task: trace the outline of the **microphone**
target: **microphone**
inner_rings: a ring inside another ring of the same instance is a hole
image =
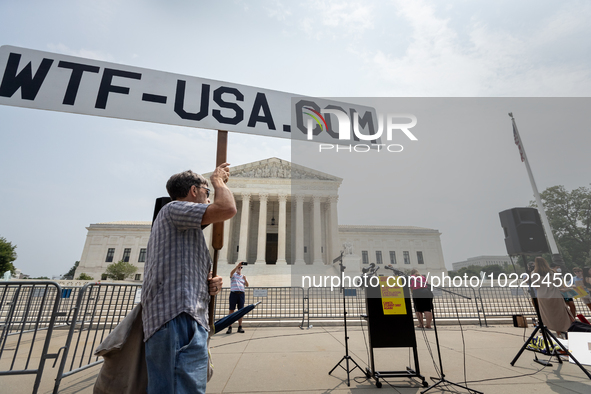
[[[364,268],[362,269],[362,273],[366,273],[374,270],[375,266],[375,265],[376,264],[372,263],[368,266],[370,267]]]
[[[384,267],[385,268],[393,271],[393,273],[399,276],[405,276],[407,275],[403,272],[395,268],[390,264]]]

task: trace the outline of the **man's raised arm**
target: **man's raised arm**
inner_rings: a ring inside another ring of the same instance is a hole
[[[234,196],[227,186],[226,183],[229,178],[229,163],[224,163],[215,169],[210,179],[215,192],[214,202],[207,207],[202,219],[202,225],[206,225],[212,223],[221,222],[232,218],[237,212]]]

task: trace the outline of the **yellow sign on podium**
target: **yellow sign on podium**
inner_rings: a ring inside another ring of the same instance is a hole
[[[404,295],[404,289],[398,286],[397,277],[380,277],[380,286],[382,306],[384,315],[404,315],[407,313]],[[394,280],[390,279],[390,287],[388,283],[388,278],[393,278]]]

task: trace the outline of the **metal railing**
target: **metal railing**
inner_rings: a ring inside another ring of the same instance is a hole
[[[344,317],[343,296],[347,312],[348,317],[358,318],[366,313],[365,302],[365,288],[334,288],[336,289],[311,287],[306,290],[304,301],[305,303],[305,309],[300,328],[311,328],[310,319],[340,319]]]
[[[12,282],[6,283],[0,283],[0,376],[7,375],[15,375],[32,374],[36,376],[32,393],[37,393],[47,358],[56,358],[58,354],[49,354],[49,345],[51,340],[60,301],[61,287],[55,282]],[[41,356],[36,355],[35,346],[42,346]]]
[[[485,317],[505,317],[514,315],[535,316],[536,312],[527,288],[519,287],[512,288],[504,287],[483,287],[478,289],[478,296],[483,304],[484,314]],[[573,300],[578,314],[589,317],[591,312],[584,302],[581,298]]]
[[[56,282],[13,281],[0,284],[0,375],[36,374],[33,393],[37,392],[46,360],[55,359],[54,366],[60,361],[53,393],[58,392],[62,379],[103,362],[102,358],[93,355],[95,349],[132,309],[138,301],[138,292],[141,288],[141,284],[123,284],[93,283],[80,287],[61,288]],[[301,320],[300,327],[310,327],[310,319],[343,319],[343,294],[340,289],[288,287],[248,287],[245,293],[246,305],[262,301],[256,308],[244,317],[245,321],[270,320]],[[516,315],[534,316],[535,312],[528,294],[521,289],[494,287],[490,288],[454,287],[435,289],[433,301],[437,319],[477,319],[480,325],[487,325],[487,318],[501,318]],[[344,288],[344,295],[348,317],[356,318],[366,314],[365,288]],[[228,313],[229,288],[225,288],[217,297],[215,319],[219,319]],[[51,340],[64,342],[57,353],[49,354],[49,345]],[[578,312],[590,317],[589,309],[579,300],[575,300]],[[54,328],[67,327],[67,336],[55,336]]]
[[[94,284],[90,283],[80,288],[73,311],[67,338],[65,345],[58,351],[63,353],[59,367],[53,392],[57,393],[62,379],[103,362],[102,358],[93,355],[95,349],[135,306],[136,294],[142,285],[126,284]]]
[[[480,325],[482,325],[481,313],[483,313],[483,308],[473,288],[435,288],[433,301],[438,319],[460,318],[465,319],[478,319]],[[340,289],[320,288],[309,287],[306,292],[305,303],[305,314],[302,318],[302,326],[310,327],[310,319],[343,319],[343,294]],[[343,288],[348,317],[355,318],[366,315],[365,288]],[[307,324],[303,323],[307,317]]]
[[[295,287],[247,287],[245,290],[245,305],[253,304],[260,301],[262,302],[243,319],[251,320],[274,319],[302,319],[304,304],[304,289]],[[227,315],[229,310],[229,302],[230,288],[224,288],[216,297],[215,320]]]
[[[79,293],[83,286],[76,286],[74,287],[62,287],[60,303],[56,318],[56,327],[69,326],[71,322],[72,318],[72,314],[74,310]]]
[[[483,316],[486,324],[486,316],[484,316],[482,305],[476,294],[475,290],[470,287],[442,287],[433,289],[434,296],[433,301],[434,312],[437,319],[478,319],[480,325],[483,326],[482,318]]]
[[[487,317],[502,317],[516,315],[535,315],[535,311],[529,295],[526,289],[518,288],[496,287],[483,287],[478,289],[478,295],[483,306],[484,314]]]

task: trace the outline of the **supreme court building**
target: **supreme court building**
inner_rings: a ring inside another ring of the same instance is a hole
[[[446,271],[444,263],[439,231],[420,227],[338,225],[338,191],[343,179],[277,158],[272,158],[230,168],[231,174],[228,186],[236,199],[238,214],[224,224],[224,246],[218,254],[218,274],[226,277],[237,262],[244,261],[249,263],[244,272],[252,286],[290,286],[291,267],[304,266],[312,272],[339,275],[332,262],[344,250],[349,268],[360,269],[367,264],[392,264],[400,270],[416,268],[423,273],[439,274]],[[139,267],[134,280],[143,280],[143,267],[146,260],[146,249],[152,222],[125,222],[94,223],[87,227],[88,233],[76,276],[83,272],[99,280],[109,264],[121,260],[133,263]],[[211,246],[211,225],[204,230],[204,235]],[[205,173],[205,177],[209,179],[211,173]]]

